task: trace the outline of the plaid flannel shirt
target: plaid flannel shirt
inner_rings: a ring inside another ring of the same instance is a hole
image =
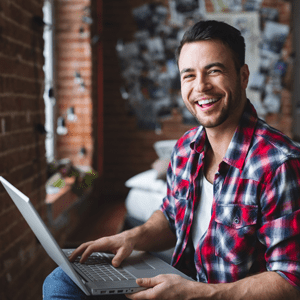
[[[187,273],[188,269],[196,272],[188,274],[201,282],[214,283],[224,283],[236,281],[250,275],[268,270],[277,272],[300,290],[300,148],[287,137],[258,118],[255,109],[248,100],[244,113],[232,139],[225,156],[215,176],[213,186],[214,194],[211,219],[207,232],[201,238],[195,250],[192,245],[191,225],[201,194],[201,179],[205,155],[206,133],[202,126],[192,129],[179,139],[173,151],[167,175],[167,195],[164,199],[161,208],[169,222],[170,227],[177,237],[177,241],[172,260],[172,265]]]

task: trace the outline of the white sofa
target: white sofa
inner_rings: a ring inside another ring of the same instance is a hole
[[[167,190],[167,186],[165,181],[167,169],[170,159],[172,151],[177,140],[165,140],[154,143],[154,148],[159,158],[152,164],[152,169],[146,171],[136,175],[127,180],[125,184],[130,190],[125,202],[128,216],[142,223],[146,221],[151,216],[155,210],[159,209],[163,198],[166,194]]]
[[[136,175],[128,180],[125,184],[130,190],[127,196],[125,203],[127,211],[127,215],[135,219],[140,223],[144,223],[153,213],[155,211],[160,208],[161,203],[162,205],[162,200],[166,193],[167,186],[165,181],[161,179],[158,179],[158,173],[155,169],[151,169]]]

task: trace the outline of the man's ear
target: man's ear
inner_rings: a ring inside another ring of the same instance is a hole
[[[240,71],[241,87],[244,89],[246,89],[248,84],[250,72],[247,64],[245,64],[241,67]]]

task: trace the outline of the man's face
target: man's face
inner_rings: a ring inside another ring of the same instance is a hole
[[[233,55],[230,49],[221,42],[217,40],[209,40],[183,44],[178,63],[181,79],[181,93],[185,104],[191,113],[196,117],[200,124],[207,128],[213,128],[225,123],[238,122],[246,100],[245,90],[247,86],[249,74],[247,65],[242,66],[239,72],[236,70]]]

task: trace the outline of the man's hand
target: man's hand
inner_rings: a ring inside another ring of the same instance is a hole
[[[132,252],[134,248],[135,243],[133,238],[128,231],[126,231],[119,234],[107,237],[101,238],[97,240],[88,242],[81,245],[76,249],[73,252],[69,259],[72,262],[79,256],[81,255],[80,263],[84,263],[90,255],[94,252],[109,252],[115,254],[115,255],[112,261],[113,266],[118,267],[124,259],[128,257]]]
[[[88,242],[81,245],[73,252],[69,259],[72,262],[79,256],[81,255],[80,263],[84,263],[93,252],[108,252],[116,254],[111,263],[116,267],[118,267],[124,259],[131,255],[133,250],[146,251],[160,251],[168,249],[175,246],[176,240],[176,236],[170,229],[169,224],[163,213],[160,211],[155,211],[147,222],[142,225],[115,235],[108,237],[101,238],[97,240]]]
[[[137,279],[137,283],[142,287],[148,288],[147,289],[137,293],[131,294],[126,295],[127,298],[134,300],[154,299],[167,300],[167,299],[174,300],[174,299],[179,300],[187,300],[189,296],[190,288],[189,288],[192,283],[192,281],[185,279],[178,275],[169,274],[165,275],[159,275],[155,277],[149,278]]]

